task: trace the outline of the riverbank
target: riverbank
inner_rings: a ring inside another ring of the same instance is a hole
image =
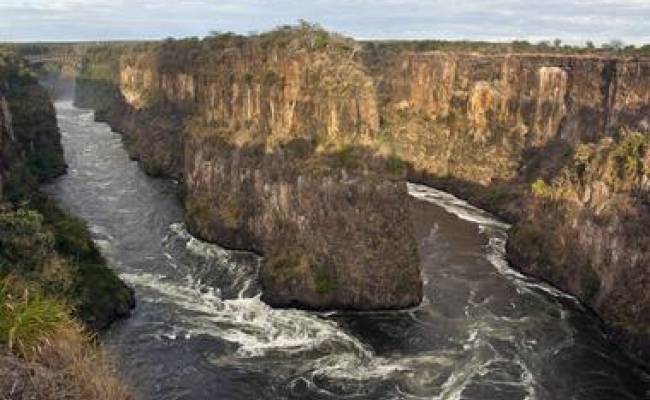
[[[98,348],[93,333],[105,328],[117,319],[128,315],[134,304],[133,292],[111,270],[95,245],[84,222],[66,214],[38,188],[65,173],[66,167],[54,108],[45,89],[40,86],[26,65],[11,54],[0,54],[0,352],[2,356],[0,371],[0,397],[12,399],[43,398],[98,399],[129,399],[117,380],[110,359]]]

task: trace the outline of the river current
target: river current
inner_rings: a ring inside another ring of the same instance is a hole
[[[508,225],[448,194],[424,186],[409,184],[414,227],[418,241],[425,285],[425,302],[414,309],[396,312],[357,313],[339,312],[322,313],[272,309],[259,300],[260,288],[256,278],[261,259],[254,254],[229,250],[195,239],[185,230],[175,182],[147,177],[127,155],[118,136],[106,124],[94,122],[92,111],[75,108],[69,101],[55,103],[70,172],[46,188],[68,211],[85,219],[104,255],[125,281],[135,289],[137,306],[131,318],[116,323],[101,339],[117,360],[121,374],[138,399],[343,399],[602,400],[650,398],[650,377],[606,338],[599,320],[570,296],[510,269],[504,257]]]

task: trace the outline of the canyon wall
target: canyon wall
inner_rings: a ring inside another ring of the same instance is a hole
[[[63,301],[74,310],[75,316],[89,327],[96,329],[104,328],[117,318],[128,315],[134,304],[133,294],[108,266],[91,239],[90,233],[82,221],[67,215],[47,196],[39,191],[39,185],[65,173],[67,167],[64,158],[55,110],[46,90],[39,85],[28,66],[15,56],[0,54],[0,283],[14,288],[23,285],[33,291]],[[0,338],[1,343],[7,338]]]
[[[195,235],[233,247],[257,250],[269,256],[262,275],[271,303],[360,308],[365,301],[380,306],[368,291],[401,294],[391,298],[390,305],[415,304],[418,297],[412,240],[406,222],[404,178],[446,189],[513,222],[508,255],[517,268],[555,284],[591,305],[604,319],[613,334],[637,354],[646,358],[650,341],[648,230],[648,135],[650,128],[650,62],[610,57],[530,54],[484,55],[478,53],[389,51],[372,43],[360,44],[305,27],[281,30],[249,38],[230,36],[101,50],[103,57],[91,56],[78,81],[78,99],[123,133],[126,146],[148,171],[184,179],[188,224]],[[342,289],[340,282],[349,282],[353,290]]]
[[[419,304],[423,295],[416,244],[409,221],[405,170],[399,160],[377,153],[369,147],[379,125],[373,80],[354,58],[354,43],[307,28],[297,31],[291,29],[249,40],[233,37],[214,38],[204,42],[182,41],[122,50],[113,80],[94,79],[95,67],[81,72],[76,103],[100,109],[96,115],[124,134],[124,141],[132,156],[140,160],[146,172],[182,178],[185,195],[186,220],[189,230],[196,236],[231,248],[252,250],[266,255],[261,274],[265,302],[277,306],[298,306],[303,308],[368,310],[402,308]],[[99,87],[114,101],[104,108],[106,98],[95,95]]]
[[[379,60],[370,51],[365,62],[371,62],[378,85],[383,129],[390,133],[392,144],[403,159],[411,164],[411,179],[447,189],[515,223],[508,246],[509,259],[523,271],[548,281],[577,296],[590,305],[604,318],[613,334],[644,358],[650,354],[650,219],[649,204],[650,146],[650,61],[582,56],[522,55],[497,56],[455,53],[405,53]]]

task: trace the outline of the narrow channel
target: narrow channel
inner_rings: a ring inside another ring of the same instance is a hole
[[[138,304],[132,317],[116,324],[102,338],[119,363],[120,371],[139,399],[536,399],[644,399],[650,388],[649,379],[629,358],[608,341],[597,318],[568,295],[511,270],[503,257],[508,225],[450,195],[424,186],[410,185],[414,226],[419,244],[425,282],[425,302],[415,309],[398,312],[358,313],[322,313],[272,309],[259,300],[260,290],[256,278],[260,260],[254,254],[232,251],[194,239],[184,228],[175,182],[147,177],[127,155],[118,136],[106,124],[94,122],[92,111],[75,108],[70,102],[56,102],[69,173],[46,188],[67,210],[85,219],[108,261],[135,290]]]

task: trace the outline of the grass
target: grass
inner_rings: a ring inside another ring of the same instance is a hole
[[[43,342],[44,338],[54,335],[72,322],[69,316],[70,310],[61,302],[43,296],[37,291],[26,286],[11,278],[6,278],[0,286],[0,301],[0,343],[6,344],[9,349],[26,358],[32,355]]]
[[[10,355],[4,357],[0,370],[0,398],[4,390],[4,386],[8,384],[13,388],[20,387],[23,394],[29,393],[28,398],[47,399],[51,398],[77,400],[87,399],[108,400],[127,400],[132,398],[116,376],[115,365],[108,355],[96,345],[93,338],[70,315],[71,310],[65,303],[53,298],[45,296],[33,287],[13,277],[9,277],[0,281],[0,348],[7,347]]]

